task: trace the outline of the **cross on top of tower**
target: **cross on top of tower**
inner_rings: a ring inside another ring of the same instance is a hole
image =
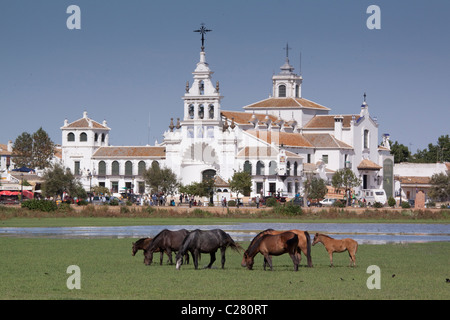
[[[204,37],[207,32],[211,32],[213,30],[207,29],[205,28],[205,24],[203,23],[201,23],[201,25],[200,29],[196,30],[193,31],[195,32],[199,32],[201,35],[202,36],[201,39],[202,42],[201,51],[204,52],[204,45],[205,37]]]
[[[289,53],[289,49],[290,51],[292,48],[288,46],[288,42],[286,45],[287,46],[282,49],[286,50],[286,58],[288,58]]]

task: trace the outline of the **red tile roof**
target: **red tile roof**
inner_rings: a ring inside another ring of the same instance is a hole
[[[304,98],[275,98],[273,97],[245,106],[244,109],[263,108],[306,108],[310,109],[331,110],[326,107]]]
[[[165,147],[145,146],[124,146],[114,147],[110,146],[108,147],[101,147],[93,154],[92,158],[165,158]]]

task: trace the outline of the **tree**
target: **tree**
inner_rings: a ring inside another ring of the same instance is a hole
[[[27,132],[23,132],[22,134],[17,137],[13,145],[12,154],[13,160],[16,166],[21,167],[31,167],[32,162],[33,158],[33,140],[31,135]]]
[[[49,160],[53,157],[54,153],[54,144],[50,138],[46,131],[44,131],[41,126],[32,136],[33,142],[33,155],[32,168],[36,168],[43,169],[49,166],[50,162]]]
[[[349,196],[348,197],[347,200],[350,201],[350,198],[349,193],[352,188],[357,187],[361,185],[361,181],[354,173],[351,169],[347,168],[343,168],[336,171],[332,178],[332,186],[336,189],[338,189],[342,187],[345,189],[345,194]]]
[[[49,197],[54,196],[56,199],[59,195],[62,199],[64,192],[68,193],[73,196],[79,196],[81,185],[79,181],[75,179],[74,175],[70,171],[70,169],[64,169],[60,164],[55,164],[45,171],[43,178],[42,191],[44,196]]]
[[[162,192],[165,194],[173,194],[179,186],[180,184],[175,173],[171,169],[167,168],[161,169],[157,162],[153,162],[150,168],[144,171],[143,176],[145,181],[150,187],[154,192]]]
[[[411,154],[407,146],[401,144],[396,141],[393,143],[389,141],[391,149],[390,153],[395,156],[394,157],[394,163],[398,163],[410,161],[411,157]]]
[[[17,137],[13,145],[12,155],[16,166],[21,167],[25,166],[26,167],[44,169],[50,165],[49,161],[52,157],[54,153],[54,144],[46,132],[41,127],[32,135],[26,132]]]
[[[431,199],[442,202],[447,201],[450,199],[450,176],[444,173],[440,173],[438,174],[434,174],[431,178],[430,182],[432,186],[429,191],[428,195]]]
[[[412,162],[421,163],[450,162],[450,139],[449,135],[443,135],[438,138],[437,144],[435,145],[431,143],[428,145],[428,149],[418,150],[417,151],[412,160]]]
[[[318,199],[324,198],[328,191],[324,180],[320,178],[312,177],[313,178],[308,178],[308,179],[305,183],[305,194],[306,192],[308,198],[319,200]]]
[[[239,171],[241,172],[235,172],[229,181],[230,187],[232,191],[237,193],[237,198],[239,202],[239,193],[245,194],[250,192],[252,184],[251,177],[249,173],[244,171]]]
[[[214,179],[206,179],[201,182],[194,182],[188,185],[184,186],[180,186],[178,191],[181,193],[185,193],[191,195],[202,197],[209,197],[212,190],[214,186]]]

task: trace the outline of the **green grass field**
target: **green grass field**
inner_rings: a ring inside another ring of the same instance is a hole
[[[241,267],[241,255],[227,249],[227,259],[224,270],[220,269],[220,254],[211,270],[194,270],[192,263],[182,266],[178,272],[172,264],[144,266],[142,251],[132,258],[131,253],[131,242],[135,239],[54,239],[10,238],[2,237],[0,241],[0,299],[187,299],[191,300],[212,299],[238,299],[247,300],[280,299],[450,299],[450,283],[445,282],[450,276],[450,243],[436,243],[397,245],[360,245],[357,254],[357,268],[348,268],[348,253],[335,254],[334,267],[330,269],[328,255],[321,244],[314,246],[312,252],[314,268],[305,268],[305,257],[298,272],[294,272],[292,262],[287,255],[273,258],[274,272],[262,270],[262,256],[257,254],[253,272]],[[366,271],[369,265],[378,265],[381,270],[381,289],[369,290],[365,284],[370,275]],[[69,290],[65,284],[70,275],[66,272],[69,265],[78,265],[81,271],[81,289]],[[206,265],[209,261],[209,255],[203,253],[200,265]],[[243,247],[247,248],[248,243],[242,243]]]

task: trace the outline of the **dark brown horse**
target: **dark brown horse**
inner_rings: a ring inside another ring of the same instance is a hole
[[[244,257],[242,265],[251,271],[254,263],[254,258],[257,253],[261,253],[264,257],[264,270],[266,270],[266,264],[269,264],[272,271],[273,269],[271,254],[277,256],[285,253],[289,254],[294,264],[294,270],[298,272],[298,266],[299,262],[297,253],[298,247],[298,234],[288,231],[276,235],[264,234],[254,241],[244,253]]]
[[[189,230],[183,229],[176,231],[171,231],[167,229],[164,229],[154,237],[150,244],[147,247],[145,251],[145,257],[144,261],[146,265],[151,265],[153,257],[153,252],[165,252],[169,257],[169,263],[173,265],[172,258],[172,251],[176,252],[179,250],[184,239],[189,233]],[[186,263],[189,263],[189,257],[186,253]],[[161,254],[160,261],[160,265],[162,265],[163,256]]]
[[[142,238],[132,243],[132,256],[136,256],[135,255],[139,250],[143,250],[144,258],[144,264],[145,262],[145,256],[147,249],[146,249],[150,244],[153,239],[149,237],[145,238]],[[162,261],[164,252],[161,252],[160,254],[160,258]],[[160,252],[158,248],[155,252]],[[168,256],[169,256],[167,252],[165,252]]]
[[[210,253],[210,262],[206,268],[210,268],[216,259],[215,255],[218,249],[220,249],[222,258],[221,263],[222,269],[224,269],[225,259],[225,252],[228,246],[238,252],[239,252],[240,248],[239,244],[235,243],[229,234],[220,229],[206,230],[200,230],[198,229],[191,232],[184,240],[181,248],[176,255],[176,269],[178,270],[182,264],[182,256],[188,253],[188,251],[192,253],[195,269],[198,269],[198,261],[201,253]]]
[[[282,231],[270,229],[266,229],[255,236],[250,243],[249,247],[258,239],[264,235],[268,234],[273,235],[280,234],[288,231],[297,234],[298,238],[298,248],[296,253],[299,264],[300,264],[302,256],[300,255],[302,251],[307,258],[308,267],[312,267],[311,248],[311,238],[308,232],[300,230],[295,229]],[[245,257],[244,255],[241,265],[245,266]]]
[[[356,255],[358,244],[355,240],[349,238],[341,239],[342,240],[335,239],[323,234],[316,233],[314,237],[313,244],[314,245],[320,241],[325,247],[329,255],[330,259],[330,267],[334,266],[333,265],[333,253],[336,252],[340,253],[341,252],[348,251],[350,259],[350,266],[356,266]]]

